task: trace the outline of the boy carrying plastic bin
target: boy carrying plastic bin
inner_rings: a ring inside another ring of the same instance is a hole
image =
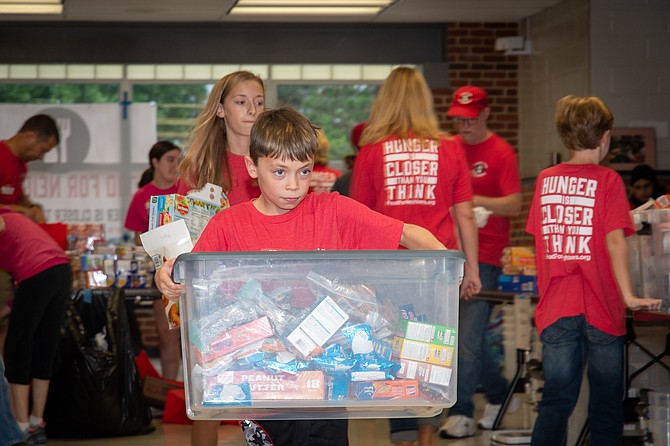
[[[258,183],[262,194],[258,199],[223,210],[210,221],[194,248],[193,252],[226,251],[314,250],[395,249],[400,245],[413,249],[446,249],[428,230],[380,214],[355,201],[337,194],[308,194],[311,173],[318,142],[317,129],[301,114],[290,108],[280,108],[260,114],[251,131],[250,155],[246,160],[248,172]],[[256,422],[244,421],[245,438],[264,441],[256,444],[293,445],[348,445],[347,420],[273,420]],[[156,274],[156,286],[168,298],[177,300],[182,288],[170,279],[174,262],[172,258]],[[472,278],[465,274],[460,294],[472,295],[479,291],[477,278]]]

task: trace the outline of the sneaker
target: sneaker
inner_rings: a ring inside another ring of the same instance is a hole
[[[45,431],[46,424],[47,423],[43,422],[37,426],[30,426],[30,430],[32,433],[32,437],[34,441],[34,444],[47,444],[47,437]]]
[[[487,403],[485,407],[483,415],[478,421],[478,426],[482,429],[491,430],[496,418],[502,406],[503,405],[495,405]],[[511,414],[515,412],[519,409],[520,405],[520,401],[518,397],[513,397],[508,406],[506,413]]]
[[[439,430],[439,434],[441,438],[461,438],[470,437],[474,435],[476,431],[476,427],[473,419],[462,415],[455,415],[451,416],[448,416]]]
[[[36,444],[33,437],[32,433],[33,433],[31,428],[27,428],[23,433],[24,437],[23,440],[23,444],[27,446],[33,446]]]
[[[44,422],[37,426],[32,426],[27,429],[24,433],[24,441],[26,445],[30,446],[39,445],[47,443],[47,438],[45,432],[45,428],[46,424]]]

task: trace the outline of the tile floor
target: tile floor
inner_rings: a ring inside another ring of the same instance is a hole
[[[149,435],[101,439],[74,440],[56,439],[49,439],[48,446],[170,446],[182,446],[190,444],[190,426],[169,424],[163,425],[158,418],[154,423],[156,430]],[[391,446],[388,435],[388,421],[384,419],[351,420],[349,431],[350,446]],[[464,446],[478,446],[491,445],[490,431],[483,431],[479,430],[475,437],[464,439],[453,439],[445,440],[436,436],[435,445]],[[238,427],[230,425],[224,425],[220,428],[218,446],[245,446],[246,444]],[[506,416],[503,422],[506,428],[520,428],[527,427],[527,419],[528,412],[522,404],[522,408],[515,413]],[[477,395],[475,401],[477,411],[475,415],[477,418],[481,414],[484,405],[482,397]]]

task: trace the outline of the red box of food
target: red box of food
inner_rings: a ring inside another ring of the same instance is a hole
[[[295,373],[271,373],[258,370],[248,371],[225,371],[213,376],[205,377],[205,394],[215,394],[215,388],[230,385],[238,385],[244,383],[248,383],[252,400],[321,400],[325,398],[325,382],[324,373],[320,371],[302,371]],[[202,401],[207,404],[218,401]]]
[[[253,321],[232,329],[225,332],[208,344],[207,349],[200,351],[197,347],[193,346],[197,362],[203,364],[231,353],[233,353],[244,347],[274,335],[274,331],[267,315]]]

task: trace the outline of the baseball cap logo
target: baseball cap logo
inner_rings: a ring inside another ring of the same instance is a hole
[[[458,98],[458,102],[463,105],[466,105],[472,103],[474,94],[470,92],[464,92],[460,94]]]

